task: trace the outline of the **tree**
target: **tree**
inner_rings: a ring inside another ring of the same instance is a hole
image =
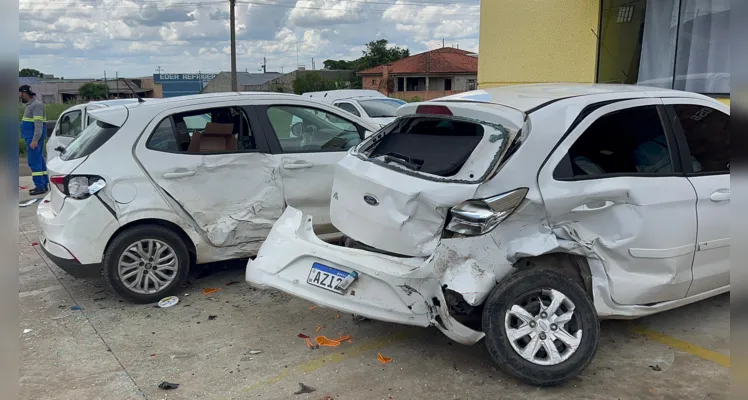
[[[325,69],[332,70],[350,70],[357,72],[384,64],[391,63],[410,56],[409,50],[401,47],[395,46],[388,47],[388,42],[385,38],[380,40],[372,41],[366,44],[366,48],[363,52],[362,57],[352,61],[338,60],[325,60],[323,63]],[[348,83],[348,87],[359,89],[363,87],[362,78],[358,76],[354,76]]]
[[[302,94],[306,92],[333,90],[337,89],[337,85],[335,81],[326,79],[316,72],[311,71],[307,72],[299,73],[293,82],[293,89],[295,94]]]
[[[19,71],[19,77],[35,77],[40,78],[44,75],[41,72],[35,69],[25,68],[24,68]]]
[[[108,91],[108,87],[103,83],[92,82],[88,82],[79,87],[79,95],[83,98],[89,100],[98,100],[107,98]]]

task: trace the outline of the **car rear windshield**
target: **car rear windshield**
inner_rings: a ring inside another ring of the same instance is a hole
[[[376,99],[372,100],[362,100],[358,102],[370,118],[391,117],[395,117],[397,109],[405,103],[404,101],[395,99]]]
[[[119,129],[119,127],[97,120],[93,120],[79,135],[76,139],[71,142],[60,157],[63,160],[71,160],[85,157],[91,154],[109,140]]]
[[[398,164],[412,170],[443,177],[449,177],[457,174],[481,141],[484,134],[484,127],[477,123],[463,121],[442,117],[414,117],[399,119],[388,128],[383,138],[371,149],[370,158],[381,157],[385,162]]]

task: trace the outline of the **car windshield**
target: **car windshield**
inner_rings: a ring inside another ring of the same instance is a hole
[[[92,120],[90,124],[74,139],[60,156],[61,160],[71,160],[87,156],[94,152],[112,137],[119,129],[119,127],[96,120]]]
[[[387,99],[382,99],[362,100],[358,102],[370,118],[389,117],[395,117],[397,109],[407,102],[396,99],[385,98]]]

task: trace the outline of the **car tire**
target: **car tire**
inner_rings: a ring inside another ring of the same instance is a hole
[[[535,386],[555,386],[563,384],[578,375],[588,367],[595,355],[599,340],[599,323],[593,303],[583,288],[573,280],[555,271],[536,269],[531,269],[512,274],[497,285],[485,302],[482,321],[487,349],[499,368],[512,377]],[[552,316],[548,311],[554,298],[562,301]],[[556,346],[555,352],[545,350],[547,346]],[[524,356],[519,351],[526,352]]]
[[[156,225],[142,225],[127,230],[117,235],[108,246],[103,258],[102,277],[109,288],[115,293],[129,302],[140,304],[154,303],[165,297],[173,294],[179,290],[186,280],[189,272],[190,262],[189,252],[183,240],[178,234],[167,228]],[[156,280],[164,284],[157,288]],[[158,260],[164,260],[159,265]],[[138,280],[141,284],[133,283]],[[131,276],[135,270],[135,276]],[[168,254],[172,255],[171,259]]]

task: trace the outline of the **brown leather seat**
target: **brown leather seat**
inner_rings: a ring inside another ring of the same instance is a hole
[[[188,152],[210,152],[233,151],[237,151],[237,139],[233,132],[233,124],[221,124],[212,122],[207,124],[203,132],[194,131],[188,148]]]

